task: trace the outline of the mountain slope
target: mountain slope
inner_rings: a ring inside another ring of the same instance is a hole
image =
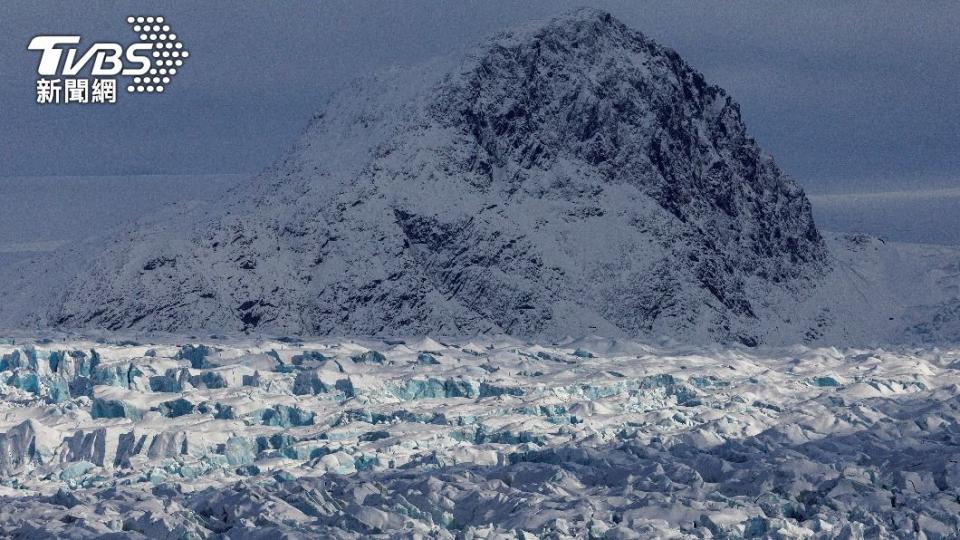
[[[597,10],[580,10],[569,15],[497,35],[457,65],[444,61],[385,73],[359,82],[332,98],[284,160],[227,195],[221,209],[162,214],[122,234],[53,286],[59,295],[36,311],[39,322],[63,327],[180,331],[203,330],[314,334],[369,335],[510,333],[518,336],[601,335],[664,336],[697,341],[791,341],[823,337],[825,322],[822,283],[843,282],[813,221],[808,199],[747,134],[737,105],[672,52]],[[806,305],[802,313],[791,312],[792,305]]]

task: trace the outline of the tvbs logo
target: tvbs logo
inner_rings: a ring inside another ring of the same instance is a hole
[[[117,103],[117,77],[130,77],[125,86],[128,93],[162,93],[189,56],[182,42],[162,16],[129,16],[127,22],[139,38],[138,42],[126,46],[109,42],[96,42],[81,52],[81,37],[76,35],[40,35],[33,38],[28,45],[29,50],[40,52],[37,87],[37,104],[79,103]],[[77,77],[82,73],[89,73],[91,78]]]

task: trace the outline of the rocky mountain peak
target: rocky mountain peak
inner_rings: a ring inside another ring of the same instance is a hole
[[[566,161],[595,168],[608,184],[624,184],[638,187],[681,222],[690,226],[707,252],[724,251],[730,263],[777,281],[802,274],[804,266],[818,266],[825,258],[824,244],[813,222],[807,198],[747,133],[738,106],[723,89],[706,83],[702,75],[687,65],[676,53],[627,28],[608,13],[592,9],[582,9],[543,24],[503,33],[481,47],[465,64],[467,68],[448,80],[437,103],[438,117],[465,129],[482,149],[475,166],[482,170],[511,169],[506,176],[522,180],[530,169],[545,171]]]

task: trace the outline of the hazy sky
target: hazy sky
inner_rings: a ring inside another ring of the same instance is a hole
[[[405,1],[197,1],[161,2],[4,0],[0,16],[0,175],[255,173],[287,148],[319,105],[321,96],[356,76],[387,65],[408,63],[465,49],[496,30],[518,22],[555,15],[581,5],[599,6],[678,52],[711,81],[725,87],[740,103],[751,132],[809,192],[960,186],[960,3],[844,3],[567,1]],[[25,48],[34,34],[79,33],[85,41],[133,42],[134,36],[123,20],[129,14],[164,15],[192,54],[163,95],[120,95],[116,106],[35,105],[38,54]]]

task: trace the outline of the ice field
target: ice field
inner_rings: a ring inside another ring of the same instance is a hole
[[[86,341],[9,339],[0,349],[2,392],[0,462],[3,472],[0,534],[21,538],[72,537],[230,538],[371,537],[497,538],[777,537],[790,538],[950,538],[960,534],[960,350],[918,349],[883,350],[816,348],[696,348],[596,339],[534,344],[506,338],[448,341],[419,338],[405,341],[189,340]]]

